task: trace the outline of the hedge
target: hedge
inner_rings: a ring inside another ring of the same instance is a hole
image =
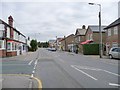
[[[86,55],[99,55],[99,44],[84,44],[83,47],[83,54]]]

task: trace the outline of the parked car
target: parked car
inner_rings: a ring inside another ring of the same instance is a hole
[[[56,48],[51,47],[53,48],[49,48],[46,50],[51,51],[56,51]]]
[[[115,58],[120,59],[120,47],[114,47],[110,49],[109,53],[109,57],[110,59]]]

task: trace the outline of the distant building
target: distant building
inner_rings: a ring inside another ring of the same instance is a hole
[[[49,43],[49,47],[52,48],[54,47],[55,49],[56,43],[55,44],[56,40],[49,40],[48,43]]]
[[[64,35],[64,38],[59,42],[61,42],[62,50],[67,51],[69,51],[74,52],[75,48],[74,49],[75,43],[75,38],[74,40],[75,35],[74,34],[70,34],[70,35],[66,37]]]
[[[13,20],[12,16],[9,16],[8,19],[8,25],[7,23],[0,19],[0,57],[13,56],[19,55],[25,53],[27,49],[26,38],[26,36],[24,35],[19,31],[15,28],[13,26]]]
[[[105,28],[104,28],[106,31],[106,45],[107,55],[108,53],[110,49],[110,48],[115,47],[120,47],[120,18],[119,18],[113,22]]]

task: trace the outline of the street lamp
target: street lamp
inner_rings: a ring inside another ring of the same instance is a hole
[[[90,5],[98,5],[99,7],[99,31],[100,35],[99,39],[100,37],[99,44],[100,42],[99,47],[99,51],[100,55],[99,53],[101,59],[102,57],[102,52],[103,54],[102,49],[102,37],[101,24],[101,4],[91,3],[87,3]]]

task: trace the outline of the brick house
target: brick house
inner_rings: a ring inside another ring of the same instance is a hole
[[[120,47],[120,18],[119,18],[113,22],[105,28],[104,28],[106,31],[106,45],[107,55],[108,53],[110,49],[110,48],[115,47]]]
[[[75,35],[74,34],[70,34],[70,35],[66,37],[64,35],[64,37],[61,41],[60,39],[62,50],[67,51],[72,51],[73,52],[74,51],[75,39],[74,40]]]
[[[92,40],[94,42],[92,43],[96,43],[99,44],[100,40],[99,26],[97,25],[89,25],[86,32],[86,40]],[[102,41],[104,45],[105,43],[106,38],[105,40],[106,37],[105,30],[103,29],[107,26],[101,26],[102,36]]]
[[[21,33],[13,27],[13,20],[12,16],[9,16],[8,19],[8,25],[7,23],[0,19],[0,57],[12,56],[21,55],[19,54],[24,54],[26,51],[27,50],[26,37]]]
[[[75,43],[79,48],[79,52],[83,53],[82,52],[82,46],[83,45],[79,44],[83,42],[86,41],[86,37],[85,37],[87,29],[86,28],[84,24],[82,27],[83,28],[77,28],[75,34]]]

